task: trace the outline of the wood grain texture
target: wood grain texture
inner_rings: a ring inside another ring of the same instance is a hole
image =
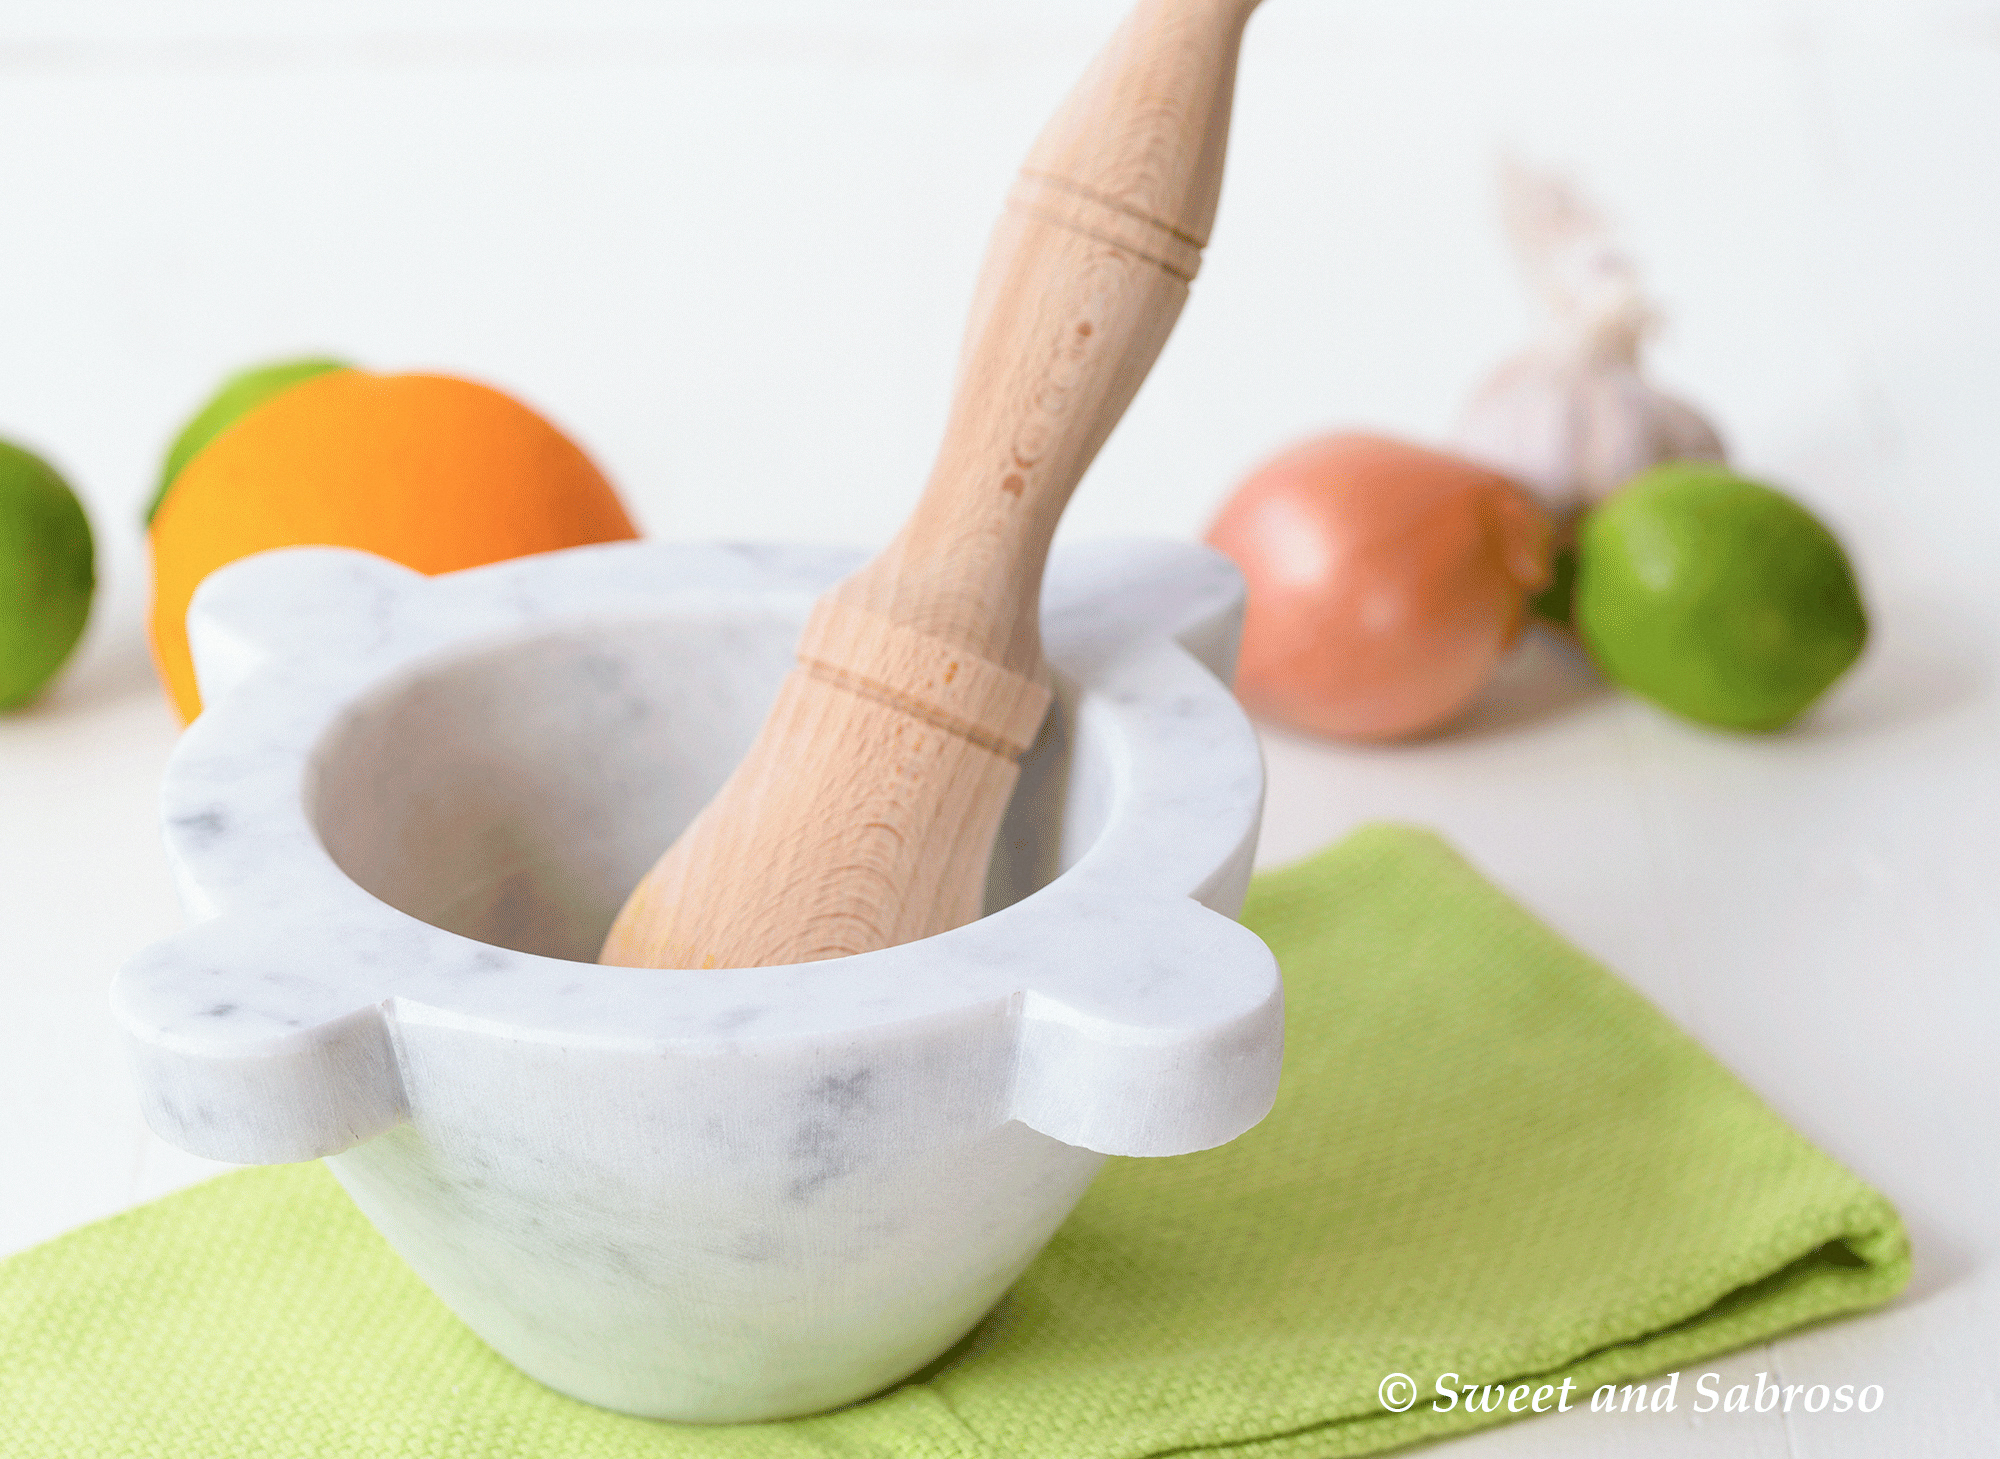
[[[912,516],[883,553],[819,604],[771,716],[743,764],[634,892],[609,933],[600,961],[633,966],[715,968],[815,961],[888,947],[951,929],[978,916],[987,858],[1026,750],[1049,704],[1037,613],[1043,569],[1053,531],[1077,483],[1150,369],[1183,306],[1216,210],[1240,33],[1256,0],[1144,0],[1119,30],[1035,143],[993,236],[973,301],[952,409],[932,475]]]

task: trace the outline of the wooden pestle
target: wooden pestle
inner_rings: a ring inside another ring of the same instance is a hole
[[[772,712],[743,763],[634,891],[609,932],[600,961],[631,966],[718,969],[815,961],[893,946],[961,926],[979,916],[990,846],[1050,699],[1037,615],[1049,540],[1076,484],[1150,369],[1186,298],[1217,204],[1240,33],[1257,0],[1142,0],[1037,139],[1008,198],[977,284],[945,436],[929,482],[912,515],[882,554],[816,603]]]

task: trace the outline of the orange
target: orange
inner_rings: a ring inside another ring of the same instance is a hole
[[[292,545],[332,545],[366,550],[431,575],[578,545],[638,536],[615,491],[581,450],[538,414],[500,392],[462,379],[424,374],[382,375],[338,369],[293,386],[245,415],[200,450],[176,477],[149,528],[155,586],[150,627],[156,667],[184,721],[201,710],[184,625],[189,601],[202,578],[229,562],[263,550]]]

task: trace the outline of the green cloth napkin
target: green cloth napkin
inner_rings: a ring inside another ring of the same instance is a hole
[[[1225,1148],[1171,1160],[1114,1159],[1040,1259],[979,1329],[917,1379],[864,1404],[795,1422],[704,1429],[629,1418],[558,1396],[507,1366],[433,1299],[316,1164],[236,1172],[0,1263],[0,1452],[12,1459],[225,1456],[506,1459],[720,1458],[1134,1459],[1156,1455],[1324,1456],[1374,1452],[1495,1422],[1506,1412],[1431,1411],[1434,1380],[1452,1372],[1465,1384],[1572,1379],[1583,1394],[1886,1301],[1909,1276],[1907,1239],[1889,1203],[1800,1137],[1628,987],[1543,928],[1426,832],[1369,827],[1314,860],[1257,878],[1242,918],[1276,950],[1289,986],[1286,1067],[1278,1107],[1261,1126]],[[1392,1370],[1412,1376],[1422,1397],[1407,1413],[1386,1411],[1377,1387]]]

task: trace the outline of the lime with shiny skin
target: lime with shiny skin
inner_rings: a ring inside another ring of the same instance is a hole
[[[1594,510],[1581,525],[1574,603],[1576,626],[1593,657],[1610,679],[1691,720],[1742,731],[1774,731],[1795,719],[1853,664],[1867,638],[1867,618],[1848,557],[1830,531],[1798,502],[1772,487],[1742,478],[1716,462],[1669,462],[1642,473]]]
[[[170,447],[163,465],[160,480],[145,512],[144,522],[149,526],[182,468],[206,445],[249,412],[293,386],[327,372],[351,367],[344,361],[328,357],[311,357],[270,363],[249,368],[228,377],[204,405],[191,417]]]
[[[43,459],[17,446],[0,441],[0,710],[16,709],[36,697],[68,659],[86,625],[95,585],[93,540],[86,515],[68,484]]]

